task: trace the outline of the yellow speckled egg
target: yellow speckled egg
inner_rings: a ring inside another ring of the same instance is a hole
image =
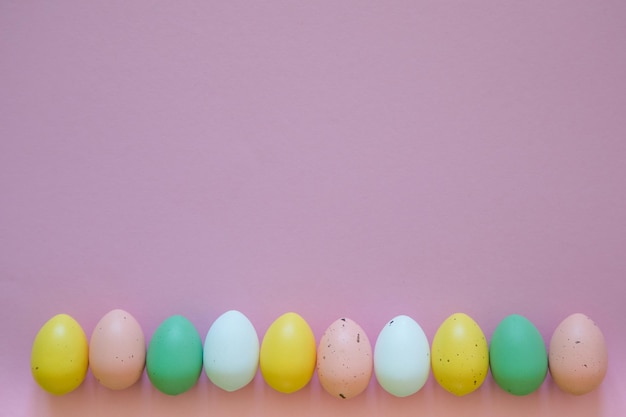
[[[326,391],[337,398],[348,399],[356,396],[366,389],[371,378],[373,367],[373,358],[371,344],[363,329],[355,322],[348,318],[341,318],[330,325],[324,333],[319,344],[317,358],[317,370],[320,383]]]
[[[314,334],[306,321],[298,313],[289,312],[276,319],[270,326],[265,334],[261,345],[259,363],[262,375],[269,386],[282,393],[291,393],[299,390],[308,384],[315,370],[316,358],[316,346]]]
[[[446,319],[441,325],[434,336],[431,353],[432,369],[435,378],[442,387],[453,394],[460,396],[468,394],[479,388],[487,376],[489,364],[488,344],[484,334],[476,322],[465,313],[455,313]]]
[[[606,343],[602,332],[595,322],[584,314],[578,313],[569,316],[558,325],[551,338],[549,349],[549,368],[553,381],[564,391],[576,395],[580,395],[590,392],[601,384],[607,371],[608,363],[608,355]]]
[[[38,332],[33,343],[31,355],[31,371],[36,382],[45,390],[53,394],[60,395],[66,394],[77,388],[84,381],[88,367],[88,343],[87,338],[80,324],[70,316],[66,314],[58,314],[45,323]]]

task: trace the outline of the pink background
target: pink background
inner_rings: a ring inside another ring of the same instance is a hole
[[[0,414],[8,416],[136,416],[207,415],[302,416],[339,415],[614,416],[626,414],[624,372],[626,262],[626,1],[438,2],[240,2],[174,1],[38,2],[4,0],[0,4],[0,327]],[[101,316],[116,307],[127,309],[141,322],[147,339],[163,319],[177,312],[190,318],[203,338],[213,320],[229,308],[244,311],[262,337],[270,323],[285,311],[297,311],[310,323],[318,340],[327,325],[344,315],[362,324],[373,343],[384,323],[397,314],[409,314],[422,325],[430,341],[444,318],[459,310],[473,316],[489,339],[497,323],[509,313],[522,313],[537,325],[547,343],[556,325],[570,313],[583,312],[595,319],[605,333],[611,361],[602,388],[581,398],[561,393],[548,376],[540,391],[524,398],[507,395],[489,378],[479,391],[459,399],[443,391],[431,377],[422,392],[402,400],[386,394],[373,378],[367,392],[351,401],[339,401],[323,392],[316,376],[308,387],[292,396],[276,393],[258,375],[253,384],[235,394],[219,391],[203,374],[195,388],[176,398],[157,393],[146,378],[126,391],[112,392],[97,384],[90,372],[81,388],[63,398],[47,395],[30,377],[29,358],[32,341],[41,324],[61,311],[74,315],[89,335]]]

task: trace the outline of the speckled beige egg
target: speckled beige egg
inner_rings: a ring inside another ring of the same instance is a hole
[[[603,333],[593,320],[580,312],[569,316],[558,325],[551,338],[549,349],[549,368],[553,381],[564,391],[576,395],[580,395],[590,392],[600,385],[604,378],[607,371],[608,357],[607,349]]]
[[[356,396],[364,391],[367,387],[371,378],[373,367],[373,360],[371,344],[363,329],[353,320],[346,318],[342,318],[331,324],[324,333],[319,344],[317,358],[317,369],[318,377],[323,388],[329,393],[337,398],[348,399]]]
[[[115,309],[103,316],[96,326],[91,337],[89,349],[89,365],[95,377],[100,383],[108,388],[116,390],[124,389],[129,387],[139,380],[143,373],[146,356],[146,349],[143,331],[135,318],[129,313],[123,310]]]

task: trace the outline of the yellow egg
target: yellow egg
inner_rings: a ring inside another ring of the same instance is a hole
[[[36,382],[45,390],[53,394],[60,395],[66,394],[77,388],[83,381],[86,375],[88,367],[88,344],[86,336],[79,323],[67,314],[59,314],[52,318],[43,325],[37,334],[33,343],[31,358],[31,371]]]
[[[307,322],[298,314],[291,312],[279,317],[271,324],[264,336],[260,350],[260,366],[261,372],[267,384],[279,392],[292,393],[306,386],[312,377],[316,363],[316,344],[313,332]]]
[[[438,383],[446,390],[456,395],[461,396],[468,394],[479,388],[487,376],[489,361],[488,345],[484,334],[476,322],[466,314],[456,313],[446,319],[438,329],[433,340],[431,356],[433,374]]]

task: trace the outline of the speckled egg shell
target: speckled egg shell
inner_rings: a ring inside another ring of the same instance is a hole
[[[480,387],[487,376],[489,365],[489,355],[487,341],[479,325],[470,317],[463,313],[455,313],[446,319],[436,332],[432,343],[431,362],[433,374],[438,384],[449,392],[458,396],[462,396],[471,393]]]
[[[607,371],[608,361],[608,353],[603,333],[593,320],[580,312],[569,316],[558,325],[551,338],[549,350],[549,368],[553,381],[564,391],[576,395],[580,395],[590,392],[600,385],[604,378]]]
[[[31,355],[31,371],[36,382],[45,390],[56,395],[63,395],[72,391],[82,384],[88,369],[88,345],[87,338],[80,324],[73,318],[66,314],[57,314],[44,324],[37,334],[33,343]]]
[[[319,343],[317,359],[317,369],[318,377],[323,388],[329,393],[337,398],[346,399],[352,398],[363,392],[367,387],[371,378],[373,367],[372,347],[368,338],[363,329],[351,319],[343,318],[331,324],[324,333]]]
[[[117,390],[127,388],[134,384],[142,375],[145,363],[146,349],[144,335],[140,325],[131,314],[123,310],[115,309],[104,315],[97,324],[91,336],[89,350],[89,365],[94,376],[100,383],[108,388]]]

